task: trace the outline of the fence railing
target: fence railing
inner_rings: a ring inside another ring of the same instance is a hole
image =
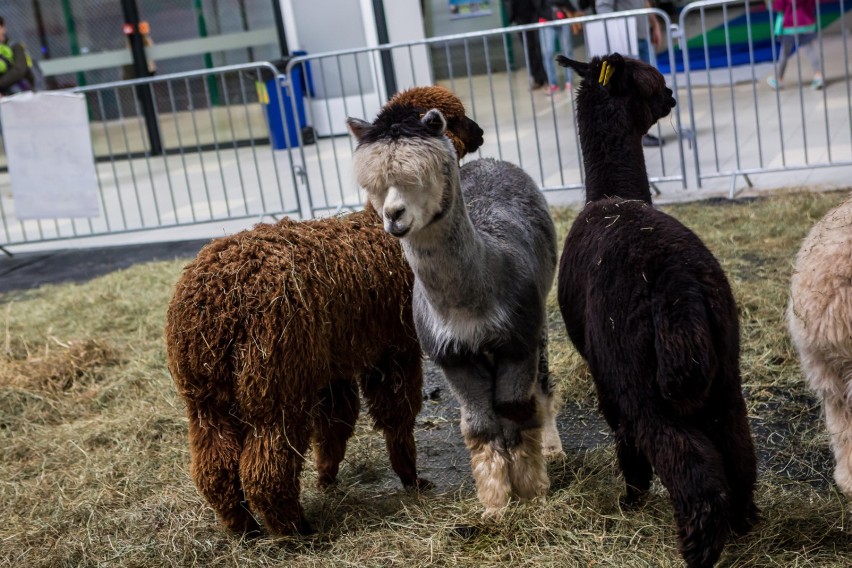
[[[268,63],[257,63],[82,87],[74,90],[86,96],[97,175],[100,216],[86,219],[66,219],[18,220],[14,214],[14,204],[8,184],[4,184],[0,173],[0,246],[187,226],[227,222],[236,227],[266,216],[302,215],[292,151],[274,151],[270,145],[265,109],[273,108],[283,116],[287,98],[281,89],[269,89],[263,102],[262,77],[276,78],[279,71]],[[153,142],[139,102],[146,94],[153,103],[159,144]],[[221,104],[217,106],[211,98],[211,87],[218,89]],[[163,149],[152,153],[152,144]]]
[[[550,95],[543,89],[532,89],[530,32],[538,35],[540,30],[597,22],[622,22],[654,14],[664,22],[662,29],[670,46],[672,29],[668,15],[660,10],[638,10],[602,16],[591,16],[510,28],[302,56],[291,60],[287,68],[288,76],[301,67],[310,66],[315,91],[305,98],[307,121],[318,129],[319,142],[311,147],[297,144],[301,162],[305,168],[309,199],[321,194],[321,200],[311,200],[308,207],[315,213],[359,206],[362,199],[352,181],[351,162],[353,142],[345,130],[345,117],[350,116],[371,120],[392,93],[417,85],[444,84],[463,100],[469,115],[485,130],[485,143],[474,157],[491,156],[517,163],[531,175],[545,192],[581,191],[584,177],[575,121],[574,90],[563,90],[564,80],[560,81],[560,90]],[[672,181],[685,188],[683,149],[677,137],[680,132],[680,113],[677,109],[672,116],[673,129],[666,130],[666,124],[655,127],[659,136],[671,143],[647,152],[649,178],[655,186]],[[578,37],[574,51],[583,52],[582,37]],[[673,88],[677,90],[677,76],[669,75]],[[435,80],[432,72],[437,69],[443,77]],[[393,77],[393,85],[388,84],[385,77]]]
[[[801,35],[777,35],[774,26],[776,14],[760,0],[706,0],[690,3],[679,15],[680,59],[686,84],[690,129],[700,133],[692,150],[697,188],[710,178],[730,178],[730,197],[735,197],[737,176],[743,176],[750,187],[750,175],[852,165],[852,93],[850,87],[847,10],[851,7],[848,0],[831,3],[816,2],[818,19],[823,23],[817,27],[815,40]],[[775,77],[780,55],[787,42],[792,49],[783,78]],[[820,59],[824,76],[821,84],[812,82],[814,74],[810,56]],[[774,76],[779,88],[774,88],[767,81]]]
[[[773,90],[764,81],[777,63],[780,40],[771,29],[772,13],[763,13],[757,0],[705,0],[687,5],[675,26],[661,10],[648,9],[296,57],[282,69],[268,63],[248,64],[78,88],[87,97],[98,177],[101,215],[91,219],[17,220],[0,153],[0,248],[71,238],[173,228],[186,234],[190,226],[215,227],[214,234],[238,230],[266,216],[290,215],[305,218],[360,207],[363,201],[350,170],[354,144],[345,127],[346,116],[372,119],[391,94],[415,85],[444,84],[461,97],[469,114],[485,130],[485,143],[477,154],[513,161],[530,173],[553,203],[581,201],[584,176],[576,126],[574,89],[533,89],[533,37],[562,37],[562,53],[570,45],[577,60],[600,48],[600,26],[604,31],[604,51],[630,37],[630,27],[652,15],[662,23],[662,44],[652,57],[679,101],[673,113],[652,130],[665,144],[645,150],[649,178],[655,190],[677,192],[730,178],[730,196],[735,196],[736,179],[760,174],[852,165],[852,110],[845,1],[840,0],[813,41],[821,53],[827,89],[811,91],[804,49],[795,49],[782,90]],[[163,152],[152,152],[150,117],[144,111],[144,100],[152,109]],[[574,24],[583,26],[579,35],[552,33]]]

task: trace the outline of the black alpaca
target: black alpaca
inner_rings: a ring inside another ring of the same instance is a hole
[[[577,98],[577,119],[586,175],[587,203],[575,221],[565,241],[558,274],[558,300],[570,339],[588,364],[596,384],[600,409],[615,435],[617,454],[627,487],[622,503],[634,505],[648,489],[655,470],[669,492],[676,516],[680,551],[689,567],[711,567],[719,558],[729,530],[745,534],[757,520],[758,511],[753,502],[756,461],[742,394],[739,367],[739,327],[735,300],[721,266],[699,238],[679,221],[653,208],[641,140],[652,124],[669,114],[676,103],[660,72],[647,64],[615,54],[585,64],[557,56],[558,63],[572,68],[583,78]]]

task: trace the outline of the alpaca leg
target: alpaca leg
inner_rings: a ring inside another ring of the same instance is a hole
[[[629,508],[638,504],[643,498],[650,487],[653,475],[653,469],[646,455],[637,446],[634,438],[626,433],[623,428],[615,431],[616,445],[616,451],[621,471],[624,477],[626,488],[626,493],[621,499],[622,506]]]
[[[628,430],[627,425],[622,423],[620,410],[617,405],[608,399],[601,392],[599,403],[601,411],[614,434],[615,438],[617,458],[625,481],[626,494],[620,499],[622,506],[629,508],[639,503],[650,487],[653,475],[653,468],[645,453],[637,446],[635,438]]]
[[[534,353],[529,357],[518,359],[502,356],[496,360],[495,407],[501,422],[504,442],[509,453],[510,461],[510,471],[509,475],[513,493],[520,499],[529,499],[545,496],[550,486],[542,446],[543,429],[542,418],[549,413],[542,407],[540,398],[536,394],[540,387],[538,372],[541,364],[539,353]]]
[[[513,493],[519,500],[527,500],[544,497],[551,486],[546,471],[545,457],[542,451],[542,442],[543,428],[531,428],[521,432],[521,444],[509,450],[510,462],[509,476]]]
[[[510,500],[512,491],[509,473],[509,458],[503,438],[503,429],[492,405],[494,397],[494,389],[491,371],[486,361],[475,358],[462,364],[441,366],[454,394],[461,404],[461,431],[471,456],[471,467],[477,490],[477,497],[485,508],[484,517],[499,518]]]
[[[565,456],[556,423],[556,419],[561,403],[553,387],[552,378],[549,370],[548,353],[548,342],[547,327],[543,328],[539,346],[539,354],[538,375],[536,395],[542,414],[543,431],[542,436],[542,451],[545,458],[552,459]]]
[[[483,438],[471,435],[464,429],[466,411],[466,407],[462,407],[462,431],[466,446],[470,452],[472,473],[476,485],[478,498],[485,508],[482,518],[500,519],[511,498],[512,490],[510,472],[509,458],[504,450],[493,442],[487,442]]]
[[[259,526],[248,510],[240,481],[239,464],[243,434],[238,425],[227,412],[214,412],[209,408],[202,408],[201,405],[188,404],[189,426],[189,435],[191,459],[190,473],[200,492],[211,505],[226,528],[239,533],[246,533],[259,530]]]
[[[321,391],[319,403],[314,421],[313,445],[318,475],[318,487],[325,488],[336,482],[339,467],[345,455],[347,442],[353,433],[360,407],[360,402],[355,383],[350,380],[339,380],[332,383]]]
[[[842,492],[852,499],[852,412],[849,395],[852,378],[852,362],[842,359],[830,362],[825,359],[824,352],[840,351],[834,346],[820,350],[818,346],[811,345],[800,341],[798,346],[801,364],[811,388],[822,398],[825,415],[826,425],[835,459],[835,480]],[[794,338],[799,335],[794,333]]]
[[[432,484],[428,481],[418,477],[416,467],[416,449],[414,435],[414,423],[422,404],[422,359],[418,350],[417,353],[409,355],[397,354],[385,357],[382,363],[362,378],[362,391],[368,403],[368,410],[376,428],[383,432],[392,469],[396,472],[405,487],[429,488]]]
[[[723,413],[709,423],[707,433],[722,456],[726,475],[731,493],[731,513],[730,522],[733,533],[741,535],[747,533],[757,521],[759,512],[754,502],[754,491],[757,475],[756,456],[747,418],[745,403],[736,392],[737,400],[732,400],[723,405]]]
[[[722,457],[709,438],[698,430],[666,422],[664,418],[658,416],[656,420],[637,424],[636,430],[640,447],[650,459],[662,482],[669,492],[678,528],[679,549],[689,568],[708,568],[713,566],[721,554],[729,528],[728,521],[730,510],[730,492],[726,479]]]
[[[842,492],[852,500],[852,409],[847,399],[829,395],[824,398],[824,404],[827,429],[829,433],[831,446],[833,450],[836,464],[834,474],[835,481]]]
[[[312,529],[306,521],[299,501],[301,473],[310,438],[310,420],[305,409],[293,405],[282,408],[268,420],[248,429],[240,461],[240,473],[245,494],[253,510],[261,515],[267,528],[275,534],[309,533]]]

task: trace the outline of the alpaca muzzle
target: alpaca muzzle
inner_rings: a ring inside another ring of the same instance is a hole
[[[386,209],[384,219],[384,230],[396,238],[402,238],[410,232],[412,226],[408,223],[405,223],[402,217],[405,212],[404,208],[389,213]]]

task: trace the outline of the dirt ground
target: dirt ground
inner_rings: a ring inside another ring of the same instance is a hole
[[[796,412],[787,411],[784,393],[778,393],[777,402],[759,413],[772,419],[751,417],[751,426],[758,457],[759,473],[775,473],[796,483],[805,482],[825,490],[833,483],[829,474],[834,466],[829,447],[796,446],[795,441],[802,438],[797,433],[823,428],[818,400],[808,397],[791,406]],[[420,474],[434,483],[437,493],[461,491],[471,494],[475,492],[469,464],[469,455],[464,446],[459,428],[460,416],[458,406],[448,388],[440,370],[430,361],[426,361],[424,369],[424,397],[423,408],[417,419],[416,436]],[[611,444],[613,439],[610,430],[592,400],[580,403],[570,402],[565,404],[557,418],[557,424],[564,450],[569,456],[581,453],[585,450]],[[369,468],[361,481],[380,484],[388,490],[398,486],[398,480],[391,470],[384,468]],[[810,412],[799,414],[803,404],[809,408]]]

